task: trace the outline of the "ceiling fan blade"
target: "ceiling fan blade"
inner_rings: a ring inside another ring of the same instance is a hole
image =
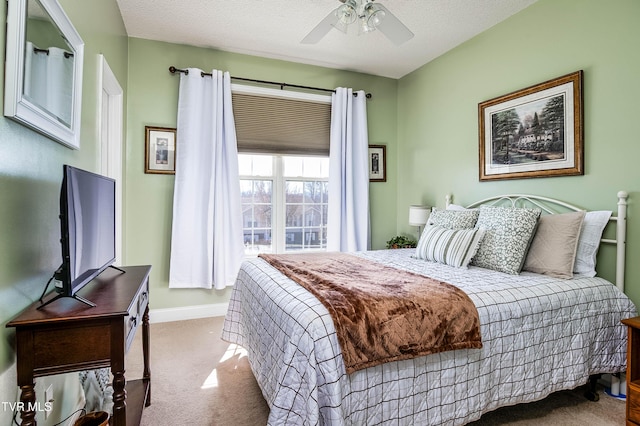
[[[376,6],[385,12],[385,16],[376,28],[380,31],[395,44],[399,45],[414,37],[414,34],[394,15],[384,6],[376,1]]]
[[[335,12],[335,10],[333,10],[309,33],[305,37],[300,43],[307,44],[315,44],[319,42],[328,32],[338,24],[338,17]]]

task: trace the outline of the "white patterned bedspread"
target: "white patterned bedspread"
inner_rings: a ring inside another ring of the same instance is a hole
[[[503,406],[542,399],[550,393],[583,385],[592,374],[624,371],[626,363],[626,329],[619,320],[637,315],[632,302],[612,284],[598,277],[561,280],[530,273],[514,276],[475,267],[460,269],[411,258],[414,249],[371,251],[357,255],[392,266],[426,275],[456,285],[465,291],[476,304],[480,318],[483,348],[452,351],[377,366],[346,375],[332,320],[328,312],[314,296],[260,259],[244,262],[232,293],[222,335],[224,340],[243,346],[247,351],[252,369],[270,408],[269,425],[461,425],[477,419],[484,413]]]

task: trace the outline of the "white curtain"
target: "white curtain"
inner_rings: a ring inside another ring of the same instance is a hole
[[[74,58],[68,51],[55,47],[49,47],[44,51],[36,51],[37,47],[30,42],[26,42],[25,65],[24,94],[27,99],[51,113],[67,124],[71,123],[72,110],[71,110],[73,90]]]
[[[331,131],[330,136],[329,191],[327,229],[327,247],[329,251],[362,251],[370,248],[369,235],[369,205],[368,140],[365,92],[359,91],[354,97],[352,89],[338,88],[332,96]]]
[[[181,73],[180,82],[177,127],[176,164],[169,284],[170,288],[183,288],[192,287],[221,289],[234,283],[244,252],[240,190],[236,136],[231,100],[231,86],[229,73],[213,70],[213,77],[201,77],[201,70],[191,68],[187,74]]]

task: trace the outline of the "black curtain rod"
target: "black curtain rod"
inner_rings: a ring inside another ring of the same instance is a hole
[[[276,85],[280,86],[281,91],[286,87],[290,87],[302,89],[314,90],[326,92],[331,92],[335,93],[335,90],[331,89],[319,88],[315,87],[292,84],[286,83],[282,83],[270,81],[245,78],[241,77],[235,77],[231,76],[231,79],[250,82],[264,84]],[[170,65],[169,70],[172,73],[183,73],[186,75],[189,73],[188,69],[180,69]],[[202,77],[206,76],[210,76],[213,74],[209,73],[201,72]],[[372,97],[372,93],[366,93],[366,98],[369,99]],[[354,92],[353,95],[358,96],[357,92]]]
[[[39,53],[44,53],[47,55],[49,55],[49,49],[44,49],[38,48],[34,46],[33,48],[34,52]],[[65,58],[73,57],[73,53],[67,52],[65,51],[63,54]]]

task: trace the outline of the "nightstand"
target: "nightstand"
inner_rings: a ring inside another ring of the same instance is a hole
[[[640,425],[640,316],[623,320],[622,323],[628,326],[627,364],[626,420],[626,425]]]

